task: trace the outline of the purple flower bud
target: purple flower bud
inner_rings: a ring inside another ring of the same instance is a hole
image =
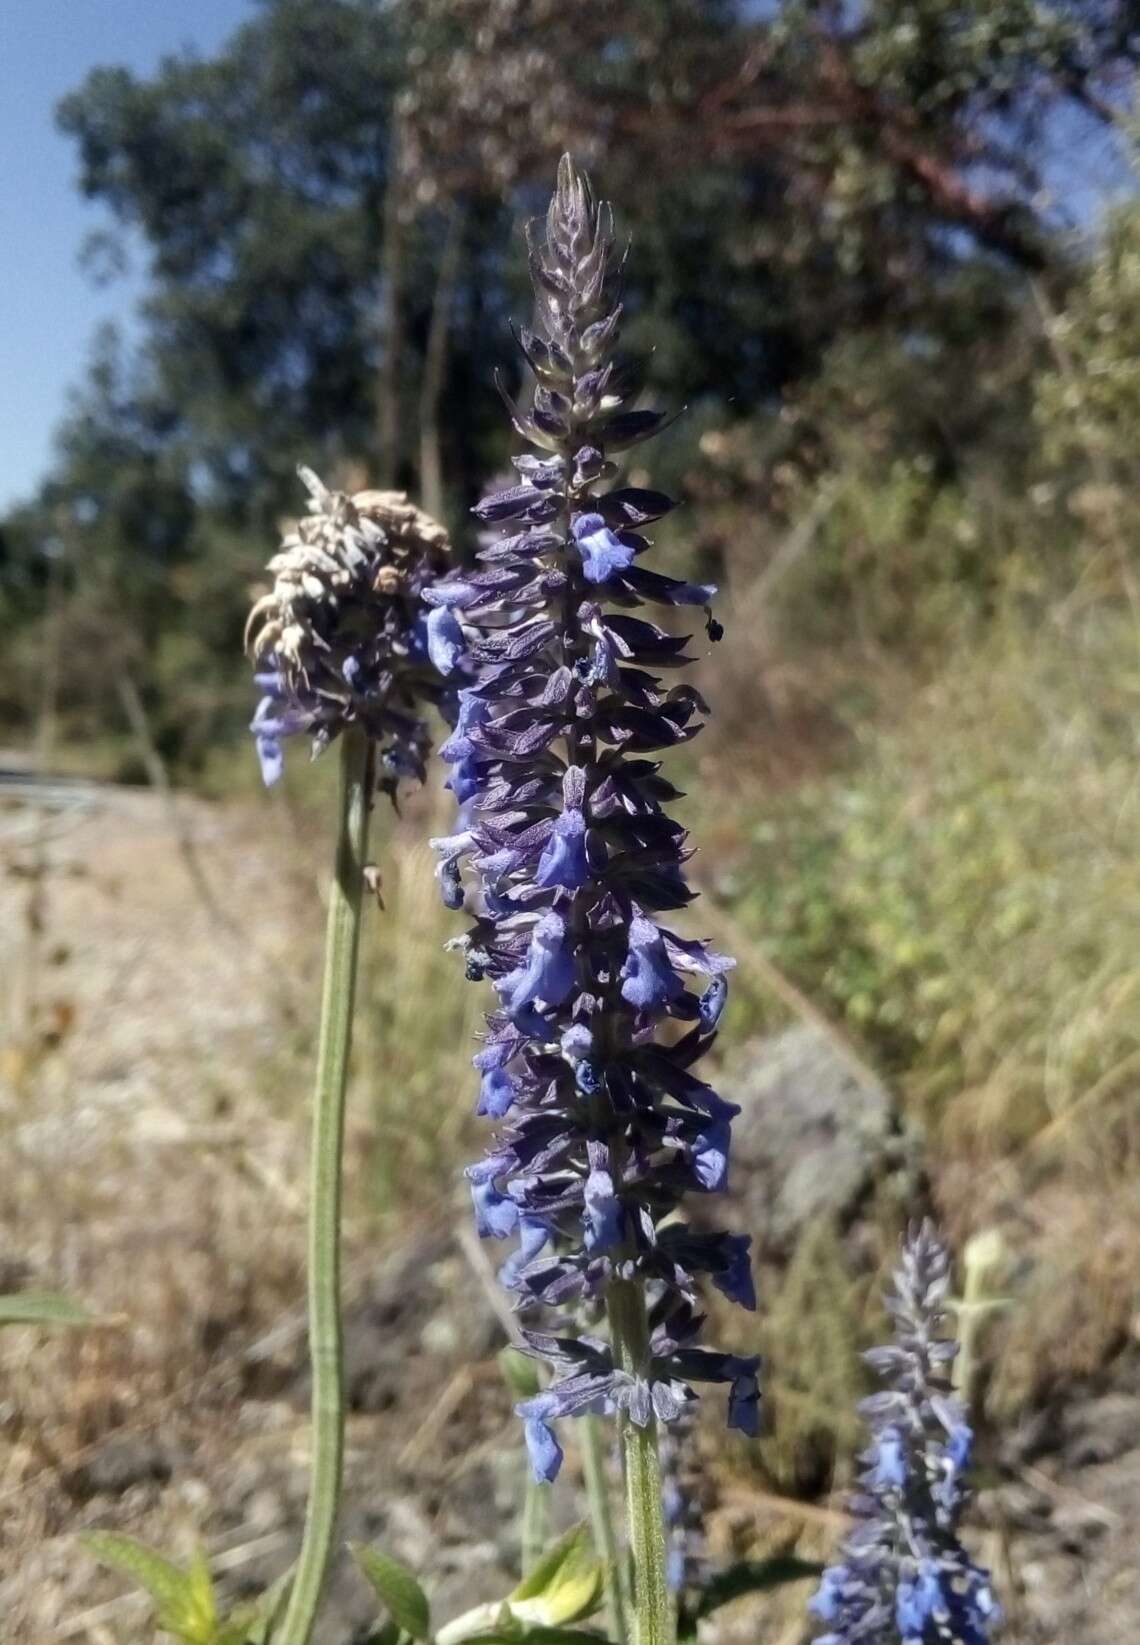
[[[728,1426],[737,1429],[752,1438],[758,1437],[759,1429],[760,1393],[755,1366],[743,1361],[731,1384],[728,1409]]]
[[[589,1149],[591,1168],[585,1184],[583,1230],[585,1248],[589,1253],[609,1249],[616,1245],[622,1237],[622,1220],[620,1203],[615,1195],[613,1179],[608,1168],[608,1151],[604,1145],[591,1143]]]
[[[726,978],[722,975],[715,975],[699,1001],[699,1019],[706,1032],[712,1032],[718,1025],[727,1001],[728,987]]]

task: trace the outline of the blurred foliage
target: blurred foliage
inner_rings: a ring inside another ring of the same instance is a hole
[[[1136,431],[1140,424],[1140,214],[1132,204],[1111,212],[1084,279],[1071,291],[1063,312],[1046,314],[1046,330],[1054,356],[1051,367],[1041,372],[1036,384],[1036,410],[1041,429],[1045,462],[1059,467],[1094,453],[1115,469],[1123,463],[1126,478],[1134,478]]]
[[[479,990],[463,983],[461,961],[445,946],[456,934],[454,919],[440,902],[428,837],[446,831],[450,795],[433,794],[434,810],[424,803],[420,827],[412,839],[407,829],[390,833],[383,850],[382,914],[366,927],[361,988],[364,1006],[357,1034],[357,1057],[366,1072],[364,1086],[376,1120],[377,1144],[369,1172],[379,1208],[402,1218],[428,1195],[449,1193],[455,1187],[455,1160],[477,1148],[471,1103],[440,1100],[440,1092],[465,1092],[470,1086],[470,1060],[486,1007]],[[392,942],[393,932],[415,933],[416,940]]]
[[[1140,1046],[1140,981],[1133,936],[1140,913],[1140,880],[1132,844],[1137,808],[1135,738],[1140,672],[1137,630],[1130,616],[1098,611],[1068,629],[1034,627],[1011,616],[913,700],[893,731],[879,734],[846,769],[779,798],[754,825],[748,857],[717,887],[791,976],[851,1027],[946,1135],[1005,1149],[1024,1142]]]
[[[540,205],[558,152],[569,145],[596,168],[637,244],[627,297],[630,345],[651,349],[650,386],[665,402],[691,407],[669,461],[694,501],[712,488],[750,511],[787,519],[821,472],[849,466],[850,444],[866,426],[861,476],[892,481],[895,513],[861,522],[836,582],[902,579],[887,639],[903,626],[922,565],[902,570],[893,535],[904,531],[972,568],[984,559],[975,513],[1018,491],[1032,391],[1025,276],[1039,270],[1060,290],[1072,276],[1063,221],[1044,204],[1044,134],[1059,119],[1077,136],[1111,128],[1136,46],[1131,9],[1124,1],[830,6],[799,0],[761,9],[743,0],[629,0],[603,8],[568,8],[554,0],[267,0],[212,58],[170,57],[149,77],[100,67],[60,105],[60,127],[77,143],[82,190],[111,214],[91,245],[91,269],[111,279],[142,246],[150,277],[140,341],[129,349],[105,335],[59,434],[57,463],[39,493],[0,524],[0,616],[12,641],[0,670],[0,704],[17,727],[32,720],[45,605],[55,601],[70,643],[61,707],[73,736],[90,740],[120,718],[115,672],[128,668],[151,717],[158,750],[187,774],[200,773],[219,740],[239,735],[249,698],[238,648],[241,616],[280,517],[298,506],[294,467],[303,458],[329,474],[420,485],[420,474],[443,473],[446,506],[457,519],[507,452],[491,371],[509,355],[507,319],[524,314],[521,219]],[[707,525],[678,551],[726,558]],[[731,452],[760,438],[773,461],[738,467]],[[715,433],[728,442],[730,471],[702,448]],[[843,506],[829,529],[837,541],[853,510]],[[921,530],[930,510],[945,517],[940,534]]]
[[[813,1492],[832,1485],[861,1440],[862,1429],[856,1406],[868,1385],[859,1356],[867,1335],[858,1314],[859,1293],[834,1226],[823,1217],[805,1227],[777,1294],[772,1298],[763,1323],[766,1400],[769,1406],[768,1435],[761,1451],[764,1468],[781,1487],[798,1492]]]

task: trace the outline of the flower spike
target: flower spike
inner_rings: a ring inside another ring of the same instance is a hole
[[[501,1273],[524,1310],[542,1306],[563,1322],[552,1335],[529,1337],[531,1351],[553,1364],[555,1380],[520,1409],[535,1475],[549,1480],[561,1464],[558,1420],[591,1412],[624,1413],[635,1428],[676,1419],[694,1399],[694,1381],[725,1383],[730,1424],[752,1435],[758,1428],[758,1360],[699,1348],[698,1284],[705,1279],[745,1307],[756,1306],[746,1238],[690,1229],[676,1217],[683,1196],[722,1188],[728,1168],[730,1118],[737,1112],[691,1072],[717,1035],[731,964],[703,942],[680,939],[661,916],[690,902],[685,831],[663,809],[676,792],[658,773],[657,754],[697,734],[705,708],[696,689],[667,679],[689,663],[686,642],[648,618],[645,607],[707,606],[715,592],[645,569],[651,545],[640,529],[673,507],[662,493],[616,484],[613,455],[652,435],[663,419],[633,405],[635,376],[618,355],[621,262],[609,206],[597,200],[584,173],[564,157],[545,222],[527,236],[538,323],[517,336],[536,383],[527,407],[505,396],[515,427],[535,450],[514,459],[517,481],[483,499],[474,512],[489,534],[474,569],[457,572],[425,592],[438,617],[439,649],[467,668],[454,733],[443,750],[460,813],[454,832],[438,842],[444,900],[474,916],[464,945],[468,975],[491,980],[499,997],[478,1059],[481,1111],[501,1124],[490,1155],[469,1171],[481,1233],[519,1243]],[[578,1336],[580,1307],[608,1305],[623,1287],[649,1299],[640,1348]]]

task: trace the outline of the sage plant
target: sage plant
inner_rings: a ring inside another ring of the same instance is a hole
[[[331,492],[307,469],[300,470],[310,496],[309,512],[269,564],[275,586],[254,607],[246,633],[263,696],[252,725],[264,778],[270,784],[282,774],[281,738],[307,732],[315,755],[339,738],[342,750],[340,807],[329,905],[313,1117],[308,1276],[313,1435],[310,1484],[302,1546],[276,1645],[305,1645],[311,1639],[332,1550],[342,1477],[345,1415],[340,1297],[340,1232],[344,1115],[370,813],[377,785],[393,797],[400,776],[422,776],[430,740],[422,710],[445,689],[430,661],[423,593],[446,564],[447,533],[397,492]]]
[[[501,1275],[524,1309],[544,1308],[556,1323],[525,1341],[556,1373],[547,1388],[519,1406],[535,1477],[553,1480],[563,1459],[556,1422],[598,1411],[620,1414],[640,1642],[655,1645],[671,1633],[656,1426],[675,1419],[694,1397],[693,1381],[727,1384],[729,1424],[754,1435],[758,1424],[758,1359],[700,1347],[699,1281],[704,1277],[745,1308],[756,1306],[747,1237],[689,1227],[677,1214],[682,1196],[725,1187],[733,1107],[694,1071],[716,1038],[731,962],[672,929],[668,917],[689,904],[686,833],[665,807],[679,795],[654,756],[695,736],[707,707],[695,687],[659,678],[691,661],[686,642],[637,612],[647,604],[704,609],[709,637],[720,638],[708,608],[715,589],[667,577],[643,564],[651,545],[641,530],[674,506],[662,493],[616,484],[613,457],[657,432],[663,414],[635,408],[637,372],[618,356],[621,265],[609,206],[596,202],[587,179],[565,156],[544,226],[528,235],[537,320],[517,338],[537,382],[527,410],[509,403],[515,428],[536,450],[513,459],[519,480],[477,505],[479,521],[498,530],[471,571],[457,571],[427,591],[433,655],[468,671],[453,733],[442,750],[461,812],[455,834],[436,842],[445,902],[473,916],[463,944],[470,979],[490,978],[499,998],[475,1064],[481,1075],[479,1112],[502,1123],[490,1153],[469,1171],[480,1234],[518,1242]],[[579,1308],[602,1303],[609,1320],[609,1340],[579,1331]]]
[[[945,1331],[945,1304],[950,1278],[949,1254],[926,1223],[906,1241],[886,1303],[895,1325],[895,1342],[872,1350],[865,1357],[889,1386],[864,1401],[861,1409],[871,1425],[872,1443],[864,1456],[859,1491],[851,1505],[858,1523],[842,1547],[840,1562],[828,1569],[810,1608],[829,1628],[815,1645],[985,1645],[999,1616],[987,1572],[973,1562],[959,1540],[959,1522],[968,1497],[965,1481],[973,1439],[961,1402],[952,1394],[947,1372],[957,1350]]]

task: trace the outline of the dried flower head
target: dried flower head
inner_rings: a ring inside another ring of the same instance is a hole
[[[444,755],[461,809],[456,834],[437,843],[445,902],[475,915],[465,943],[468,976],[491,979],[500,999],[476,1064],[482,1077],[479,1111],[504,1123],[489,1156],[469,1171],[481,1233],[519,1242],[502,1275],[524,1306],[561,1310],[566,1335],[529,1335],[531,1349],[556,1367],[558,1379],[520,1408],[535,1474],[552,1479],[563,1455],[551,1422],[593,1410],[626,1411],[634,1424],[673,1420],[693,1397],[694,1379],[728,1384],[730,1424],[754,1434],[758,1420],[757,1359],[699,1348],[698,1275],[747,1308],[756,1306],[746,1237],[691,1229],[675,1215],[684,1193],[718,1191],[726,1182],[730,1120],[736,1111],[693,1071],[716,1037],[731,961],[676,933],[664,916],[688,904],[686,833],[664,808],[677,794],[652,755],[695,736],[706,705],[694,687],[658,678],[690,662],[685,641],[633,612],[646,604],[707,609],[714,591],[644,568],[649,543],[639,530],[674,506],[664,494],[627,486],[599,489],[617,470],[610,457],[655,433],[663,415],[634,407],[637,373],[618,356],[620,262],[609,207],[595,200],[586,177],[565,157],[543,232],[530,237],[538,327],[519,336],[537,383],[529,409],[511,407],[516,428],[538,451],[513,459],[519,481],[486,497],[475,513],[499,534],[481,549],[478,569],[456,573],[430,590],[436,654],[465,659],[471,673]],[[637,1365],[617,1364],[610,1344],[576,1331],[574,1309],[605,1302],[617,1282],[644,1287],[650,1299],[649,1340]],[[462,863],[475,872],[465,891]]]
[[[974,1439],[961,1404],[951,1393],[947,1372],[957,1347],[946,1335],[945,1303],[950,1277],[949,1254],[927,1222],[907,1239],[886,1303],[895,1325],[895,1342],[868,1352],[867,1360],[889,1385],[860,1406],[872,1429],[872,1444],[862,1458],[861,1489],[851,1505],[858,1524],[841,1549],[841,1562],[827,1570],[810,1608],[830,1629],[816,1645],[961,1645],[985,1645],[999,1614],[986,1571],[972,1561],[959,1540],[959,1520],[969,1498],[964,1480]]]
[[[448,568],[449,546],[446,530],[399,492],[362,491],[352,495],[327,489],[309,468],[298,470],[309,493],[309,511],[286,536],[269,566],[274,588],[255,603],[247,623],[246,642],[263,695],[251,725],[266,783],[277,782],[283,768],[282,737],[308,732],[315,758],[350,723],[359,723],[379,745],[381,784],[391,791],[400,775],[422,777],[430,739],[421,717],[422,703],[439,698],[442,686],[429,654],[425,589]]]

